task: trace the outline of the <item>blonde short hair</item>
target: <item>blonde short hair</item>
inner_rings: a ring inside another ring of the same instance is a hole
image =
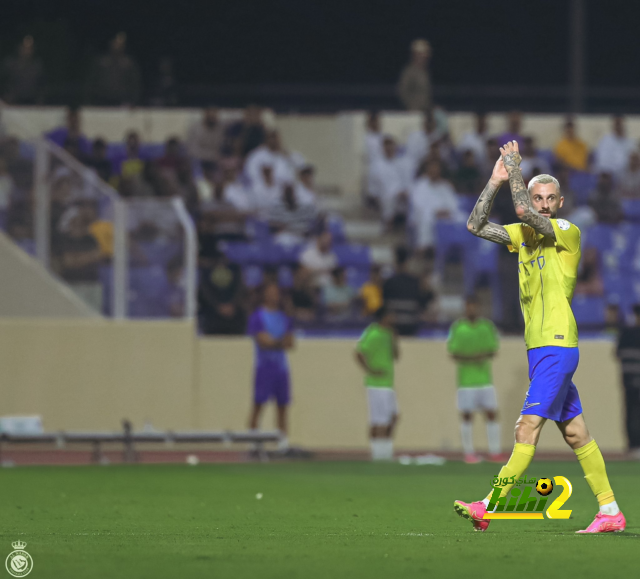
[[[534,177],[529,181],[528,188],[528,192],[531,193],[534,185],[538,183],[543,184],[555,183],[557,194],[561,195],[560,185],[557,179],[550,175],[546,174],[542,174]]]

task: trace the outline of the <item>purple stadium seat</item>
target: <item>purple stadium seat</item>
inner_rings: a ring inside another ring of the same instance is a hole
[[[584,326],[602,326],[605,322],[605,316],[606,300],[602,297],[593,296],[575,295],[572,304],[572,308],[577,324]]]
[[[291,268],[287,266],[280,266],[278,269],[278,282],[280,287],[287,289],[291,288],[293,285],[293,272]]]
[[[327,218],[327,223],[328,229],[332,235],[334,245],[335,244],[347,244],[347,238],[344,229],[344,225],[342,217],[336,215],[332,215]]]
[[[261,267],[257,265],[248,265],[243,268],[243,277],[245,285],[249,288],[255,288],[259,286],[262,282],[263,278],[263,271]]]
[[[597,175],[581,171],[572,171],[569,177],[569,186],[576,196],[576,204],[583,205],[587,202],[589,194],[595,187],[597,183]]]
[[[494,289],[497,283],[499,286],[498,269],[498,253],[501,248],[496,244],[489,241],[473,237],[471,241],[465,247],[463,259],[464,269],[464,280],[465,292],[467,295],[474,292],[479,277],[485,274],[490,276],[491,284]]]
[[[369,267],[371,263],[370,249],[366,246],[352,245],[334,245],[333,249],[338,259],[339,264],[344,267]]]
[[[636,222],[640,222],[640,199],[631,199],[627,200],[623,200],[622,205],[625,218],[631,221]]]
[[[348,285],[352,287],[356,290],[358,290],[369,280],[370,274],[370,268],[356,267],[350,267],[346,269],[346,277]]]
[[[452,248],[459,248],[464,251],[467,247],[473,246],[477,240],[474,236],[470,234],[464,223],[458,223],[447,221],[438,221],[436,225],[436,264],[438,269],[442,270],[447,257]]]
[[[171,289],[164,270],[161,266],[149,266],[147,267],[134,267],[129,269],[129,316],[137,318],[145,318],[168,317],[170,313],[167,307],[167,297]]]

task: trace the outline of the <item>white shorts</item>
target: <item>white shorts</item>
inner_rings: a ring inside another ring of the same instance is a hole
[[[479,410],[497,410],[497,400],[494,385],[479,387],[460,387],[457,391],[457,407],[460,412],[471,412]]]
[[[369,420],[371,426],[387,426],[391,424],[394,418],[398,414],[398,409],[395,390],[391,388],[385,388],[367,387],[368,400],[369,406]]]

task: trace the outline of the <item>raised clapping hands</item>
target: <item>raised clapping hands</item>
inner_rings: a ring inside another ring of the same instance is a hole
[[[519,151],[519,147],[517,141],[513,140],[515,141],[510,141],[502,147],[500,149],[501,157],[507,172],[514,170],[518,168],[522,159]]]

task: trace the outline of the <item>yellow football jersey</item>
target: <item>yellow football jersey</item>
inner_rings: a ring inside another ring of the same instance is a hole
[[[578,343],[577,325],[571,307],[571,303],[576,283],[579,262],[581,257],[580,240],[580,230],[574,225],[563,219],[550,219],[556,236],[556,240],[539,234],[527,224],[519,223],[504,226],[512,240],[508,250],[518,254],[520,300],[525,322],[525,340],[528,349],[546,346],[577,347]]]

